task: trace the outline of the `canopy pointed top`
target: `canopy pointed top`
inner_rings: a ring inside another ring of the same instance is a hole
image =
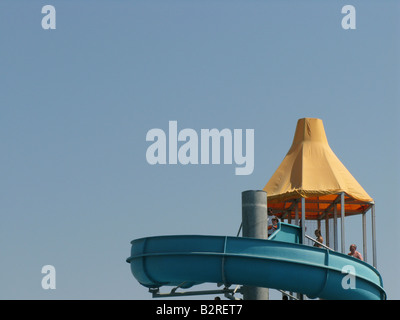
[[[307,141],[315,142],[319,142],[328,144],[328,142],[323,124],[322,119],[312,118],[303,118],[298,120],[294,137],[292,145],[292,148],[297,146],[297,145]]]

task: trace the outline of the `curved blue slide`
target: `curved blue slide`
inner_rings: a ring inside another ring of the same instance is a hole
[[[382,278],[377,270],[367,263],[346,255],[326,249],[308,246],[300,244],[300,238],[301,228],[280,222],[278,230],[267,240],[239,237],[217,236],[189,235],[158,236],[136,239],[131,242],[131,255],[126,261],[130,264],[132,273],[139,283],[148,288],[158,288],[162,286],[179,286],[186,288],[205,282],[224,283],[227,287],[234,284],[279,289],[304,294],[311,298],[316,298],[342,300],[352,299],[365,300],[386,300],[386,294],[383,288]]]

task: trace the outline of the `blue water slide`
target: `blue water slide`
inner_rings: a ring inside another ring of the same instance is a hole
[[[296,226],[280,223],[277,231],[272,234],[268,240],[238,237],[194,235],[183,235],[159,236],[136,239],[131,242],[131,255],[126,261],[130,264],[132,273],[139,283],[148,288],[158,288],[164,286],[178,286],[186,288],[203,283],[222,283],[226,286],[235,285],[242,285],[271,288],[301,293],[313,298],[344,300],[350,299],[367,300],[384,300],[386,297],[381,276],[375,268],[367,263],[346,255],[328,249],[308,246],[301,244],[301,229]]]

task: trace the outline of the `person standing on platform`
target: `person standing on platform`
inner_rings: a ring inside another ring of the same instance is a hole
[[[275,216],[273,216],[272,219],[272,224],[268,225],[268,237],[272,235],[278,228],[278,223],[279,221],[277,217]]]
[[[350,252],[347,254],[350,256],[352,256],[363,261],[363,257],[362,257],[361,253],[356,250],[357,248],[358,247],[354,244],[351,244],[350,247]]]
[[[319,244],[320,243],[322,244],[323,242],[323,238],[321,234],[321,231],[318,229],[315,230],[316,241],[318,241],[319,242],[318,244],[317,242],[314,243],[314,246],[317,247],[323,247]]]

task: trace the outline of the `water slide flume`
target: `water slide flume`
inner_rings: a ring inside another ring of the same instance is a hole
[[[382,278],[377,270],[367,263],[346,255],[323,248],[313,247],[299,244],[301,228],[280,222],[279,228],[268,240],[238,237],[218,236],[188,235],[156,236],[132,240],[131,255],[126,261],[130,264],[132,273],[139,283],[148,288],[158,288],[164,286],[180,286],[184,288],[203,283],[223,283],[227,288],[231,285],[242,285],[272,288],[301,293],[313,298],[344,300],[350,299],[373,300],[386,300],[386,294],[383,288]],[[348,277],[354,277],[353,288],[346,285]],[[353,274],[348,274],[346,270],[351,270]]]

